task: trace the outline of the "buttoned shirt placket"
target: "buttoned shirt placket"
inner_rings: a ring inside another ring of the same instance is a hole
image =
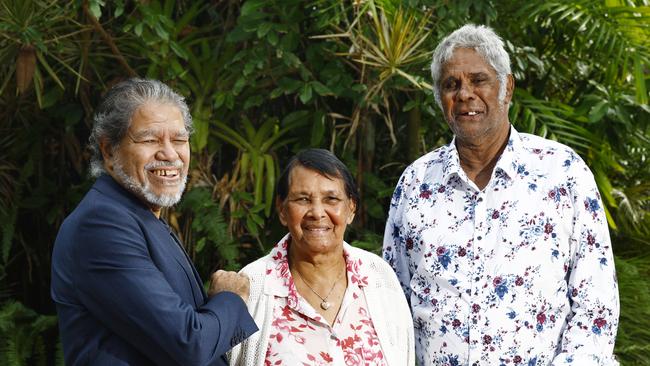
[[[473,249],[469,251],[471,256],[467,262],[470,273],[468,277],[471,281],[471,285],[468,302],[470,306],[469,319],[469,335],[467,339],[469,349],[467,363],[469,365],[480,365],[480,359],[483,334],[481,330],[484,321],[481,315],[481,311],[475,307],[480,307],[479,303],[484,296],[484,281],[481,281],[485,268],[486,239],[486,231],[484,219],[487,211],[486,205],[487,197],[485,191],[490,188],[489,182],[483,191],[479,190],[475,183],[468,178],[466,174],[459,166],[454,164],[457,169],[456,173],[460,179],[460,183],[467,186],[467,191],[471,192],[471,204],[470,219],[472,223],[472,231],[470,246]]]

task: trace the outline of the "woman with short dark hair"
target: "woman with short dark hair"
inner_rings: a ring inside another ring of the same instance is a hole
[[[318,365],[322,364],[345,365],[414,365],[413,327],[409,308],[396,276],[388,264],[376,255],[351,246],[343,240],[346,227],[352,222],[359,200],[355,182],[346,166],[328,150],[308,148],[291,159],[279,180],[277,189],[276,206],[281,223],[290,231],[274,248],[270,254],[245,267],[242,271],[251,278],[251,292],[248,305],[260,331],[232,351],[230,365]]]

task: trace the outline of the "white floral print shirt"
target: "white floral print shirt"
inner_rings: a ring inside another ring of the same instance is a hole
[[[618,322],[619,302],[611,244],[603,206],[592,174],[577,154],[564,145],[532,135],[521,134],[511,127],[509,140],[487,186],[481,191],[469,180],[460,166],[455,141],[423,156],[406,169],[399,181],[393,195],[384,238],[383,256],[395,270],[411,306],[415,324],[416,357],[420,365],[580,365],[617,365],[612,355]]]
[[[367,303],[361,287],[367,286],[367,277],[363,273],[363,264],[360,258],[352,258],[348,252],[344,250],[347,268],[347,276],[348,286],[344,294],[340,310],[332,326],[304,299],[296,289],[288,264],[287,251],[289,240],[288,236],[272,250],[271,255],[275,264],[274,268],[267,271],[272,292],[276,293],[273,309],[274,319],[271,324],[270,338],[266,352],[265,365],[301,365],[305,366],[334,365],[385,366],[386,364],[375,329],[367,309]]]

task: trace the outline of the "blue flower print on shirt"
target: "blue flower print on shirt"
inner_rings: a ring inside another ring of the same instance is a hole
[[[555,187],[549,191],[548,196],[550,199],[556,202],[560,202],[562,197],[563,196],[567,196],[567,192],[566,188],[562,186],[557,186],[559,187]]]
[[[393,196],[393,202],[397,202],[400,200],[402,193],[402,188],[398,186],[395,190]]]
[[[495,291],[497,295],[500,299],[503,299],[504,295],[508,292],[508,288],[506,284],[506,281],[500,277],[495,277],[493,280],[493,284],[495,288]]]
[[[448,249],[443,246],[439,246],[436,250],[437,257],[439,262],[441,263],[445,270],[446,269],[447,269],[451,261],[451,258],[449,254],[449,249]]]
[[[517,166],[517,173],[518,175],[527,176],[530,174],[528,170],[527,170],[525,165],[521,164]]]
[[[555,363],[567,365],[566,358],[575,354],[573,364],[581,364],[583,353],[595,354],[601,361],[611,355],[618,323],[618,305],[613,260],[602,201],[592,175],[580,157],[567,147],[532,135],[520,134],[512,128],[509,141],[487,186],[480,190],[463,174],[455,144],[451,143],[427,154],[406,169],[395,190],[384,237],[384,255],[396,272],[414,313],[416,358],[423,365],[467,365],[544,366]],[[613,366],[605,361],[601,366]]]
[[[601,318],[598,318],[593,321],[592,332],[595,334],[600,335],[601,333],[601,329],[602,329],[607,326],[607,322],[605,319]]]
[[[599,212],[600,206],[598,200],[587,197],[585,201],[585,209],[586,209],[593,214],[597,214],[598,210]]]
[[[450,366],[459,366],[460,364],[458,360],[458,355],[453,355],[455,356],[450,356],[448,361]]]
[[[599,260],[599,261],[601,268],[608,265],[606,264],[608,263],[606,258],[602,257]]]
[[[420,186],[420,193],[419,197],[421,198],[428,199],[430,198],[432,194],[432,190],[430,189],[428,184],[424,183]]]

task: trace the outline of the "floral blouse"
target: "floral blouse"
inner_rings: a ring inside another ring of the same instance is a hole
[[[369,316],[365,297],[361,288],[368,284],[361,270],[363,265],[360,259],[351,258],[347,252],[344,253],[346,261],[348,287],[343,297],[341,307],[332,327],[297,291],[288,266],[287,251],[289,239],[280,242],[272,251],[271,255],[275,263],[274,269],[269,269],[267,274],[274,281],[268,281],[276,294],[273,308],[274,316],[266,355],[265,366],[276,365],[386,365],[375,329]]]
[[[619,305],[613,258],[605,213],[593,176],[579,156],[566,146],[528,134],[520,134],[512,127],[510,138],[487,186],[482,191],[468,178],[460,166],[458,153],[453,142],[422,157],[405,170],[394,192],[384,239],[384,257],[395,270],[410,303],[414,319],[417,359],[420,365],[617,365],[612,355],[618,323]]]

